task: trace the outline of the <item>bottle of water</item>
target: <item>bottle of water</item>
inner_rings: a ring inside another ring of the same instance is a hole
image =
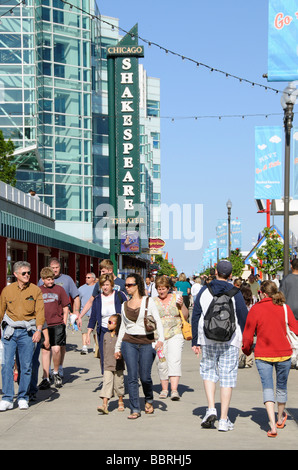
[[[166,360],[164,353],[162,348],[161,348],[157,350],[157,354],[160,362],[165,362]]]

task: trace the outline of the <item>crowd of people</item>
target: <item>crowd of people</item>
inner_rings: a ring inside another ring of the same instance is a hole
[[[277,437],[277,429],[284,428],[286,420],[287,384],[290,367],[298,367],[297,360],[287,337],[286,320],[293,333],[298,334],[298,260],[292,260],[292,272],[280,284],[276,279],[261,281],[258,276],[250,275],[247,280],[232,277],[232,264],[227,260],[220,260],[211,275],[188,279],[183,272],[177,279],[172,276],[142,277],[136,272],[129,273],[125,280],[115,276],[112,260],[103,260],[100,265],[100,275],[98,279],[93,272],[86,273],[86,283],[78,288],[71,277],[62,273],[59,259],[51,258],[48,266],[42,269],[37,286],[30,282],[30,264],[24,260],[15,263],[13,270],[16,281],[2,289],[0,300],[1,339],[5,358],[2,364],[2,397],[0,411],[12,410],[14,397],[14,369],[16,364],[18,372],[17,402],[20,409],[27,409],[39,390],[50,388],[53,382],[56,388],[63,386],[63,366],[66,349],[66,326],[70,315],[80,329],[82,337],[81,353],[86,355],[93,336],[103,378],[103,386],[100,393],[102,403],[96,410],[106,416],[109,412],[109,401],[114,395],[118,397],[118,411],[124,411],[124,373],[126,369],[130,412],[128,419],[135,420],[141,416],[139,381],[145,398],[145,414],[154,414],[152,367],[156,360],[161,389],[159,399],[181,400],[178,389],[182,371],[182,354],[185,341],[182,329],[183,319],[188,320],[191,306],[192,349],[200,359],[200,373],[203,380],[207,403],[206,413],[201,422],[202,428],[212,428],[217,417],[215,402],[216,383],[220,385],[221,410],[218,425],[218,431],[231,431],[234,426],[228,415],[233,390],[236,386],[239,367],[251,367],[254,359],[261,380],[264,402],[268,415],[270,426],[267,437]],[[42,381],[38,384],[40,359],[42,364]],[[276,370],[276,394],[274,393],[273,370]],[[275,405],[277,401],[277,419],[275,419]]]

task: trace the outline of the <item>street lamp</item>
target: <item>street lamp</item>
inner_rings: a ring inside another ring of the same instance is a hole
[[[232,203],[230,199],[229,199],[226,204],[226,205],[228,212],[228,256],[230,259],[231,253],[231,213]]]
[[[284,91],[281,100],[281,104],[284,110],[284,118],[285,140],[285,159],[284,182],[284,253],[283,255],[284,277],[289,273],[289,212],[290,190],[290,154],[291,132],[294,115],[293,110],[296,101],[297,91],[295,83],[291,81]]]

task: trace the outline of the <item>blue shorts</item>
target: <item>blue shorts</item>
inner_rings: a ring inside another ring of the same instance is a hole
[[[239,355],[239,350],[237,347],[222,343],[215,343],[211,345],[202,345],[202,358],[200,364],[200,373],[203,380],[208,380],[216,383],[216,382],[220,381],[220,387],[230,387],[234,388],[236,386],[238,369]]]

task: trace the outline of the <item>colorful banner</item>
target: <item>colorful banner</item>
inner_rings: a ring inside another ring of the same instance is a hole
[[[136,253],[140,251],[139,237],[139,233],[136,231],[122,231],[120,234],[121,245],[120,249],[122,254],[123,253]]]
[[[297,0],[269,0],[269,17],[268,40],[268,81],[292,81],[298,79],[298,7]]]
[[[255,127],[255,193],[254,195],[255,199],[281,199],[282,195],[282,159],[283,151],[282,138],[283,134],[282,127],[276,126],[267,126],[263,127]]]

